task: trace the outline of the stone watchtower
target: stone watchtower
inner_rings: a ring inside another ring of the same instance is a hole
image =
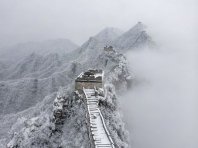
[[[105,46],[104,49],[106,51],[114,51],[113,47],[111,46]]]
[[[97,88],[95,89],[99,88],[103,88],[103,76],[104,74],[102,70],[89,70],[85,72],[83,72],[76,78],[75,83],[75,89],[79,91],[80,92],[84,91],[83,90],[83,88],[88,89],[92,89]]]

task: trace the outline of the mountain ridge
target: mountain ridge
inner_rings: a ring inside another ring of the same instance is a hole
[[[0,122],[5,123],[0,126],[0,134],[3,133],[1,137],[0,142],[6,144],[10,143],[10,147],[13,145],[27,146],[35,142],[39,145],[43,137],[36,137],[40,134],[43,135],[43,131],[47,130],[46,134],[51,134],[54,132],[48,129],[48,123],[53,126],[54,126],[51,118],[53,113],[53,102],[56,93],[60,93],[60,88],[63,89],[65,94],[69,88],[69,95],[62,96],[69,99],[67,100],[75,107],[68,111],[69,118],[61,129],[63,133],[62,137],[59,136],[58,140],[48,139],[50,143],[52,143],[75,146],[79,146],[83,140],[83,144],[88,143],[87,139],[83,139],[82,136],[86,132],[84,119],[82,119],[78,116],[84,116],[76,110],[80,106],[83,111],[82,104],[77,104],[80,102],[71,102],[74,97],[72,91],[74,87],[74,79],[83,71],[90,69],[103,69],[105,72],[105,81],[107,88],[110,93],[107,99],[102,102],[107,105],[102,107],[103,111],[108,122],[108,126],[113,136],[116,140],[118,146],[127,146],[126,130],[124,128],[122,119],[119,116],[119,112],[117,109],[117,94],[126,91],[132,80],[132,75],[128,68],[127,61],[123,54],[127,49],[128,47],[137,48],[127,43],[134,40],[133,36],[136,31],[138,35],[142,33],[141,27],[130,31],[129,37],[126,37],[124,33],[117,30],[108,28],[101,31],[93,37],[90,37],[82,46],[78,47],[63,55],[57,53],[58,50],[54,53],[47,52],[42,55],[35,52],[28,53],[28,55],[24,55],[20,60],[14,60],[13,64],[7,67],[1,66],[0,73],[1,78],[0,83],[0,108],[2,108],[0,115]],[[127,42],[121,50],[115,42],[117,38],[127,39]],[[15,114],[19,117],[26,117],[27,119],[14,118],[11,122],[8,117]],[[148,38],[143,39],[145,35],[143,31],[143,37],[138,40],[138,44],[144,44]],[[111,45],[114,47],[115,50],[109,51],[105,51],[103,47]],[[71,139],[76,135],[69,136],[72,132],[79,135],[79,140]],[[26,135],[24,135],[23,131],[28,131],[28,135],[33,138],[26,141]],[[77,134],[78,128],[84,126],[81,132]],[[30,130],[32,126],[36,129],[36,133]],[[39,141],[35,141],[34,136],[41,140]],[[42,124],[43,120],[47,122],[47,124]],[[27,110],[33,110],[29,113]],[[46,139],[48,138],[44,133]],[[47,49],[43,51],[49,51]],[[70,114],[71,111],[74,114]],[[108,118],[110,115],[112,118]],[[73,126],[74,123],[77,126]],[[63,141],[67,139],[69,141]],[[40,125],[35,128],[38,124]]]
[[[130,29],[114,40],[114,45],[117,49],[122,50],[126,50],[145,47],[148,46],[148,47],[154,44],[151,37],[147,34],[146,30],[146,26],[141,22],[138,22],[135,26]]]
[[[13,61],[15,60],[19,60],[32,53],[36,53],[42,55],[50,54],[51,53],[66,54],[79,47],[79,46],[74,43],[68,39],[57,39],[55,40],[49,40],[33,42],[29,42],[21,43],[8,47],[1,49],[0,57],[5,60],[9,59],[12,63],[16,61]],[[13,60],[10,59],[15,59]],[[14,55],[13,53],[14,51]]]

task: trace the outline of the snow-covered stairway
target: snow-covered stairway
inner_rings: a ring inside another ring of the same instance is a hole
[[[94,144],[96,148],[114,148],[114,144],[107,129],[102,115],[99,108],[98,107],[98,98],[95,94],[95,90],[93,89],[83,89],[84,92],[86,97],[88,111],[89,115],[90,127],[92,135],[94,140]]]

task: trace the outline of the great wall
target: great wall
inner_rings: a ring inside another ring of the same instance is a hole
[[[93,146],[91,147],[100,148],[115,148],[114,143],[108,130],[105,124],[105,121],[101,112],[98,105],[99,103],[99,97],[97,93],[98,88],[99,89],[103,89],[103,71],[101,70],[89,70],[89,71],[82,73],[76,78],[75,83],[75,89],[80,93],[83,95],[84,95],[87,109],[87,117],[89,129],[90,139],[94,140],[93,141]]]

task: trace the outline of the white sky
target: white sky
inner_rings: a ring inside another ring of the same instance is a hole
[[[164,36],[178,34],[178,36],[192,35],[196,28],[197,22],[197,10],[198,6],[196,0],[119,0],[49,0],[0,0],[0,47],[3,46],[19,42],[43,40],[61,38],[66,38],[70,39],[78,44],[82,44],[90,36],[95,34],[102,29],[106,27],[115,27],[120,28],[125,31],[132,27],[136,22],[141,21],[145,23],[149,28],[154,37],[156,33]]]

